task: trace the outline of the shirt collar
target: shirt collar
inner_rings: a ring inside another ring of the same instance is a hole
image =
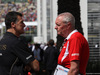
[[[74,30],[68,35],[66,39],[68,40],[71,36],[73,34],[76,32],[78,32],[78,30],[74,29],[76,30]]]
[[[19,38],[17,36],[10,32],[6,32],[5,35],[6,33],[9,37],[9,35],[12,36]]]

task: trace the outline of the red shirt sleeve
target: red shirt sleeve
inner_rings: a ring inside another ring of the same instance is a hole
[[[70,39],[69,46],[69,50],[68,48],[69,52],[69,57],[70,61],[75,60],[80,60],[80,52],[82,47],[81,46],[81,40],[77,38],[73,39]]]

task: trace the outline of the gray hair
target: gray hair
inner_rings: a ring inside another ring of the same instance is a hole
[[[69,21],[74,27],[75,25],[75,18],[72,14],[68,12],[65,12],[58,15],[59,16],[63,16],[63,22],[67,24]]]

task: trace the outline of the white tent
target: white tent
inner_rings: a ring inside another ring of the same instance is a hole
[[[37,26],[37,21],[33,21],[35,22],[24,22],[26,26]],[[2,26],[5,26],[5,22],[4,23],[3,21]]]
[[[2,29],[2,26],[0,24],[0,29]]]

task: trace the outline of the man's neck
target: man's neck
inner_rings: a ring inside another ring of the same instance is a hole
[[[16,36],[18,37],[21,36],[17,34],[15,30],[11,29],[9,29],[6,31],[12,33]]]

